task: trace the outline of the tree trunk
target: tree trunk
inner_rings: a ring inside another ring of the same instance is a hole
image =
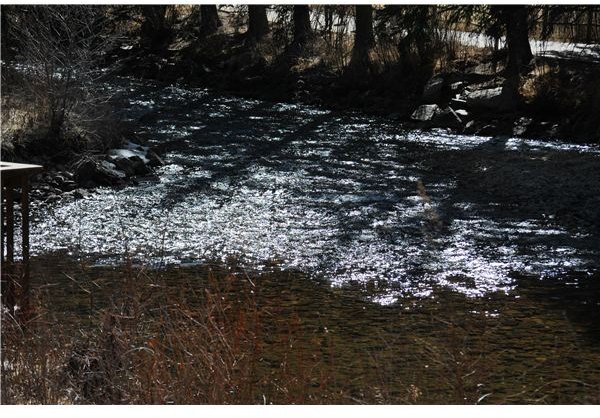
[[[355,71],[362,72],[368,70],[370,63],[369,53],[374,44],[372,9],[372,5],[355,5],[355,24],[356,28],[350,66]]]
[[[333,33],[333,24],[334,10],[334,6],[329,5],[325,5],[324,8],[324,20],[325,18],[324,30],[327,35],[329,41],[331,42],[332,37]]]
[[[269,32],[269,28],[266,11],[267,6],[263,5],[248,5],[249,20],[248,27],[247,36],[250,41],[255,42],[259,41],[266,36]]]
[[[167,5],[160,5],[158,6],[142,6],[142,14],[144,19],[141,28],[141,40],[142,46],[155,50],[159,49],[168,42],[169,34],[169,30],[166,24],[166,16]]]
[[[294,31],[293,44],[305,44],[311,35],[310,11],[308,5],[298,5],[293,7],[293,19]]]
[[[589,44],[590,43],[592,42],[593,21],[594,13],[594,7],[592,6],[588,6],[587,9],[587,18],[586,33],[586,37],[585,42]]]
[[[200,5],[200,36],[205,37],[213,34],[223,25],[218,15],[217,5]]]
[[[514,76],[518,77],[525,69],[533,57],[530,46],[529,39],[528,16],[528,10],[527,6],[521,5],[503,6],[503,16],[506,27],[506,42],[508,50],[508,59],[506,71],[509,76]]]
[[[533,57],[530,46],[529,39],[528,16],[528,10],[527,6],[521,5],[513,6],[494,6],[499,8],[502,21],[506,29],[506,44],[508,51],[508,61],[506,66],[505,75],[506,79],[503,88],[503,92],[508,107],[516,108],[519,102],[520,97],[519,90],[521,74],[526,71],[527,66]]]
[[[542,6],[542,26],[541,33],[542,39],[546,39],[548,38],[550,34],[549,19],[549,8],[546,6]]]
[[[302,55],[310,39],[312,32],[310,21],[310,13],[309,6],[305,5],[293,7],[293,39],[290,45],[286,49],[286,56],[294,62],[299,57]]]
[[[1,54],[3,60],[7,60],[8,56],[7,55],[8,48],[7,47],[9,39],[9,25],[7,15],[8,10],[9,6],[5,5],[0,5],[0,12],[1,24],[0,22],[1,30],[1,36],[2,40],[1,45],[1,50],[0,54]]]

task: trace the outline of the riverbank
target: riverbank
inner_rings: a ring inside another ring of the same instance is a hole
[[[333,110],[356,110],[368,114],[389,117],[408,129],[446,128],[451,132],[489,136],[505,136],[542,139],[558,139],[571,142],[596,143],[600,140],[600,129],[595,121],[600,99],[600,86],[595,75],[600,71],[600,64],[594,59],[565,58],[551,55],[537,57],[530,63],[528,72],[521,77],[519,88],[520,99],[516,101],[506,93],[502,52],[494,54],[485,49],[470,48],[467,55],[448,62],[430,72],[402,73],[398,67],[373,63],[373,69],[356,78],[333,68],[323,58],[327,51],[309,51],[303,56],[292,60],[284,54],[279,56],[269,55],[269,45],[247,47],[242,36],[218,34],[198,45],[189,43],[160,52],[141,50],[128,45],[125,50],[114,51],[110,60],[118,73],[143,78],[198,87],[206,87],[225,93],[274,102],[290,102],[314,105]]]
[[[213,91],[272,102],[300,103],[340,111],[360,111],[367,115],[381,116],[407,130],[445,129],[449,132],[494,137],[519,137],[545,140],[558,139],[569,142],[597,143],[600,138],[600,128],[596,122],[595,110],[600,106],[600,87],[595,77],[600,65],[593,60],[564,59],[556,56],[536,57],[520,84],[521,101],[515,104],[505,95],[502,60],[483,49],[471,48],[467,56],[447,63],[432,74],[399,76],[398,68],[374,65],[374,70],[357,79],[334,69],[318,58],[325,52],[310,50],[303,56],[293,60],[281,56],[269,56],[265,44],[247,47],[242,35],[218,34],[200,44],[176,42],[178,46],[155,52],[127,44],[107,54],[101,65],[106,69],[102,80],[109,84],[117,74],[158,81],[166,85],[209,88]],[[44,134],[42,128],[28,112],[8,106],[10,113],[4,119],[2,152],[4,159],[37,163],[47,167],[47,173],[36,189],[44,191],[39,197],[51,200],[66,192],[78,197],[86,194],[86,190],[99,186],[123,185],[152,174],[152,168],[162,164],[161,156],[136,137],[135,120],[125,126],[113,117],[102,119],[91,128],[82,129],[75,120],[58,134]],[[8,66],[3,68],[4,83],[16,84],[3,90],[4,103],[14,105],[11,95],[24,80],[13,83]],[[118,112],[120,104],[111,103]]]

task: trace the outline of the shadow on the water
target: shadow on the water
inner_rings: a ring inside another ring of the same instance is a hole
[[[449,178],[456,180],[456,187],[445,197],[439,200],[439,211],[446,226],[454,219],[464,216],[464,202],[473,203],[475,212],[486,218],[516,224],[525,221],[534,221],[541,227],[564,229],[565,233],[553,236],[553,240],[571,248],[577,248],[583,251],[595,242],[600,246],[600,194],[600,162],[597,155],[583,155],[577,151],[537,148],[522,141],[511,142],[509,136],[496,136],[476,147],[465,150],[444,150],[428,155],[423,162],[425,184]],[[524,252],[529,251],[529,244],[544,244],[543,237],[538,240],[523,240],[519,244]],[[510,236],[506,234],[490,238],[501,243]]]
[[[595,344],[600,343],[600,274],[591,274],[579,272],[575,272],[558,278],[546,278],[542,280],[538,277],[521,275],[516,279],[517,285],[515,291],[519,294],[551,309],[561,312],[568,321],[564,324],[573,324],[582,330],[582,334],[591,342]]]

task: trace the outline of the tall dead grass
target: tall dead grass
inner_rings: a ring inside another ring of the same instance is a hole
[[[4,308],[2,314],[2,402],[12,404],[83,404],[208,404],[319,403],[333,396],[329,388],[328,366],[321,356],[323,340],[317,339],[299,349],[295,345],[297,340],[305,339],[298,317],[291,316],[282,321],[268,305],[259,300],[260,290],[250,278],[229,274],[218,279],[211,274],[201,286],[191,284],[177,288],[169,287],[158,275],[129,271],[115,287],[114,297],[100,310],[92,311],[89,322],[59,316],[54,319],[38,301],[37,315],[25,323],[19,322]]]

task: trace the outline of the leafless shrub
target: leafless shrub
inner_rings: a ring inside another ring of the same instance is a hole
[[[110,113],[107,103],[108,97],[99,93],[93,84],[99,82],[103,74],[98,69],[98,64],[111,41],[111,37],[104,34],[103,29],[106,14],[103,8],[91,6],[23,6],[12,11],[10,29],[14,38],[19,40],[16,70],[22,75],[21,83],[4,84],[3,96],[8,95],[13,97],[12,103],[17,107],[25,108],[37,114],[34,118],[46,132],[45,138],[55,140],[69,137],[77,142],[82,140],[92,143],[84,145],[101,146]]]

